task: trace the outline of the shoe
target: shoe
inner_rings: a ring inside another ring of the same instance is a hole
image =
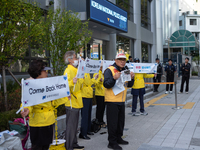
[[[182,94],[184,92],[180,92],[177,94]]]
[[[73,149],[84,149],[84,146],[82,146],[76,145],[78,146],[74,146]]]
[[[79,138],[87,140],[90,140],[90,137],[86,136],[84,136],[81,134],[79,134]]]
[[[129,142],[122,139],[120,140],[118,140],[117,143],[123,145],[128,145],[129,143]]]
[[[170,90],[170,94],[173,94],[172,90],[171,92]]]
[[[94,135],[94,133],[92,132],[88,132],[87,135]]]
[[[166,91],[165,94],[168,94],[170,92]]]
[[[188,92],[185,93],[188,94]]]
[[[145,116],[149,114],[145,111],[144,112],[140,112],[140,114]]]
[[[139,116],[140,114],[136,112],[132,112],[132,116]]]
[[[116,150],[122,150],[122,146],[121,148],[118,144],[112,145],[113,144],[108,144],[108,148]]]

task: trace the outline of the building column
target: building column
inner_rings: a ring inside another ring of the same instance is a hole
[[[131,55],[134,60],[135,55],[134,57],[134,40],[132,39],[130,39],[129,42],[130,55]]]
[[[111,60],[115,59],[116,53],[116,34],[110,34],[110,40],[111,41],[107,42],[106,46],[107,44],[105,54],[105,59],[107,60]]]
[[[141,53],[141,0],[134,0],[134,22],[136,25],[136,34],[137,38],[134,43],[134,57],[138,57],[141,61],[142,58]]]

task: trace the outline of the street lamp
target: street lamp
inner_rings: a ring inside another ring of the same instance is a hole
[[[168,37],[165,41],[165,43],[168,43],[168,59],[170,59],[170,47],[169,44],[173,41],[169,39],[171,38]]]

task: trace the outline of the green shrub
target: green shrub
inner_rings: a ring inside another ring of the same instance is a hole
[[[9,130],[9,127],[8,122],[9,120],[12,121],[15,119],[13,118],[19,118],[22,116],[20,114],[16,114],[17,109],[13,110],[5,112],[0,112],[0,132],[5,130]]]
[[[192,76],[198,76],[198,72],[194,71],[192,71]]]

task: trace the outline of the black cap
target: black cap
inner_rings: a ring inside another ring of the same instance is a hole
[[[160,59],[158,58],[156,58],[156,61]]]
[[[172,59],[168,59],[168,63],[170,61],[172,61]]]
[[[189,62],[189,57],[184,58],[187,59]]]
[[[129,56],[129,59],[133,57],[131,56]]]

